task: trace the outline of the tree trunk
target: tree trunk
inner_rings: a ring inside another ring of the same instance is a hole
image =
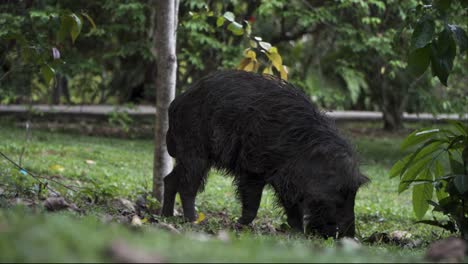
[[[57,105],[61,104],[61,97],[65,95],[66,102],[70,104],[70,97],[68,87],[68,81],[66,77],[60,74],[57,74],[55,83],[53,87],[51,102],[52,104]]]
[[[381,84],[382,88],[382,105],[381,109],[383,114],[384,130],[389,131],[397,131],[403,128],[403,111],[406,104],[407,95],[397,91],[396,89],[392,89],[392,84],[385,80],[382,80]]]
[[[163,178],[171,171],[173,164],[172,159],[167,152],[166,139],[166,135],[168,128],[168,108],[175,95],[177,62],[176,57],[176,35],[177,17],[179,0],[158,0],[153,2],[156,6],[156,30],[154,35],[155,45],[155,50],[157,54],[156,96],[155,144],[154,158],[153,179],[153,196],[162,203],[162,199],[164,190]]]

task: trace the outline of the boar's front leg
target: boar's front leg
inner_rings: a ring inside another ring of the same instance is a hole
[[[305,231],[303,229],[303,215],[298,205],[292,205],[294,206],[286,207],[285,205],[285,210],[287,217],[287,221],[290,227],[297,231],[301,232]]]
[[[265,185],[265,181],[259,177],[253,177],[251,174],[250,177],[246,179],[241,179],[238,185],[238,191],[242,205],[242,216],[238,219],[238,223],[242,225],[248,225],[253,221],[257,214],[261,199],[263,189]]]

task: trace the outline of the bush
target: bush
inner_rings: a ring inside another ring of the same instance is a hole
[[[413,194],[413,208],[417,218],[421,220],[431,205],[434,211],[440,212],[447,216],[449,220],[445,222],[437,220],[424,220],[419,222],[438,226],[454,232],[460,232],[464,239],[468,241],[468,126],[460,122],[451,121],[447,128],[423,129],[417,130],[412,133],[403,141],[401,146],[402,150],[414,150],[397,162],[390,171],[390,177],[400,176],[399,193],[412,188]]]

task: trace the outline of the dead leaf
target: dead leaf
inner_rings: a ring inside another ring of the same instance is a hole
[[[180,231],[177,229],[172,225],[166,223],[160,222],[161,223],[157,223],[156,226],[160,227],[160,228],[171,232],[172,233],[176,234],[180,234]]]
[[[89,165],[94,165],[97,163],[93,160],[85,160],[85,162]]]
[[[168,262],[162,257],[154,253],[149,253],[140,249],[132,247],[126,242],[122,240],[118,240],[111,243],[111,245],[107,248],[105,252],[107,256],[111,258],[113,262],[120,263],[163,263]]]
[[[400,241],[406,239],[410,239],[412,236],[412,234],[407,231],[403,231],[397,230],[390,233],[390,237],[394,240],[396,240]]]
[[[204,221],[206,217],[204,213],[200,212],[198,215],[198,217],[196,221],[193,223],[198,224],[199,224]]]
[[[51,166],[50,165],[49,169],[56,172],[63,172],[65,170],[63,166],[56,164]]]

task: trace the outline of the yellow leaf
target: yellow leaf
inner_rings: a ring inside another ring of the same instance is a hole
[[[272,66],[270,65],[266,67],[265,67],[263,71],[263,74],[268,74],[273,75],[273,73]]]
[[[249,64],[251,60],[248,58],[244,58],[244,60],[243,58],[239,64],[238,69],[240,70],[244,70],[245,67]]]
[[[255,51],[254,51],[250,49],[246,49],[244,52],[244,56],[247,58],[254,59],[256,59],[256,55]]]
[[[56,172],[62,172],[64,171],[64,167],[60,165],[56,164],[51,166],[50,165],[49,169]]]
[[[287,82],[288,78],[288,70],[286,66],[284,65],[282,65],[280,72],[281,79],[286,80]]]
[[[269,58],[273,65],[277,70],[281,72],[282,68],[282,59],[280,55],[280,54],[277,53],[277,49],[274,47],[272,47],[269,51],[267,54],[266,52],[267,57]],[[275,51],[273,52],[269,52],[271,51]]]
[[[255,72],[258,67],[256,65],[256,60],[251,60],[249,64],[244,67],[244,70],[250,72]]]
[[[272,47],[268,49],[268,52],[271,53],[278,53],[278,51],[276,47]]]
[[[143,224],[148,222],[148,219],[147,218],[143,218],[141,221]]]
[[[198,215],[198,217],[196,221],[194,222],[197,224],[199,224],[205,220],[205,218],[206,218],[204,213],[200,212]]]

